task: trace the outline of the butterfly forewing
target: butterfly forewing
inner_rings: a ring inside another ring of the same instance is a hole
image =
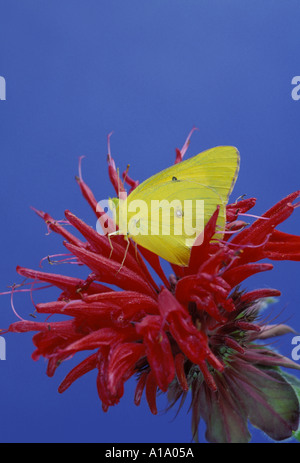
[[[206,151],[166,169],[151,177],[138,186],[128,197],[124,204],[127,213],[123,217],[122,221],[127,227],[126,233],[138,244],[151,251],[170,262],[179,265],[188,265],[190,250],[197,236],[201,235],[206,224],[219,204],[220,210],[217,225],[219,229],[214,238],[221,238],[225,227],[227,201],[236,180],[239,168],[239,154],[236,148],[229,146],[220,146]],[[197,244],[202,241],[198,239]]]

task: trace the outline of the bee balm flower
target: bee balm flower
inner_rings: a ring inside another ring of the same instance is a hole
[[[259,340],[289,332],[289,327],[264,324],[260,316],[263,300],[281,295],[278,290],[264,288],[248,292],[242,289],[242,283],[251,275],[273,269],[273,265],[264,260],[300,260],[300,237],[281,232],[276,227],[290,216],[297,205],[298,191],[284,198],[248,227],[242,218],[255,204],[255,198],[244,199],[228,205],[226,231],[223,239],[213,241],[219,210],[214,213],[205,227],[203,244],[192,248],[189,264],[186,268],[173,265],[169,279],[164,273],[157,255],[118,236],[112,237],[113,247],[107,236],[101,235],[68,210],[65,214],[66,220],[82,237],[78,237],[46,213],[36,211],[45,221],[50,230],[62,236],[64,246],[78,264],[86,267],[86,279],[17,267],[18,274],[33,281],[57,287],[60,291],[59,299],[35,305],[38,317],[47,316],[44,321],[28,321],[22,319],[10,325],[8,332],[20,333],[32,331],[35,350],[32,356],[35,361],[42,356],[48,360],[47,374],[52,377],[60,364],[78,352],[94,351],[69,372],[59,387],[61,393],[67,390],[74,381],[92,370],[97,370],[97,389],[104,411],[117,404],[123,396],[125,381],[136,375],[137,383],[134,401],[138,406],[144,393],[152,413],[157,414],[156,396],[159,391],[166,392],[171,406],[191,396],[192,434],[195,441],[201,416],[207,425],[206,439],[211,442],[248,442],[251,437],[248,430],[248,421],[276,440],[288,439],[299,426],[299,401],[291,380],[282,372],[281,367],[299,369],[299,365],[262,344]],[[110,220],[98,206],[94,195],[82,178],[81,173],[77,180],[83,195],[102,223]],[[117,192],[125,191],[110,153],[108,159],[110,179]],[[123,177],[132,189],[138,184],[125,173]],[[62,321],[50,321],[53,314],[64,316]],[[182,159],[182,151],[177,150],[176,163]],[[150,272],[149,265],[157,273],[157,281]]]

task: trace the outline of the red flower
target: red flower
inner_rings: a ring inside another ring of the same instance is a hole
[[[278,231],[276,227],[290,216],[297,205],[292,203],[300,196],[300,190],[287,196],[249,226],[242,221],[242,216],[255,205],[255,198],[244,199],[227,206],[227,232],[223,241],[210,241],[215,233],[218,209],[206,225],[203,244],[192,248],[189,267],[173,267],[174,274],[167,278],[156,255],[130,243],[125,260],[124,255],[127,244],[122,236],[114,236],[113,251],[107,237],[100,234],[67,210],[65,219],[84,237],[80,240],[46,213],[36,211],[45,221],[49,229],[64,237],[64,245],[80,265],[85,265],[89,271],[86,280],[18,267],[17,272],[24,277],[59,288],[62,292],[56,301],[36,304],[37,314],[59,314],[71,317],[61,322],[19,320],[8,328],[9,332],[38,332],[32,337],[36,349],[32,356],[35,361],[41,356],[48,359],[47,375],[51,376],[62,362],[79,351],[90,350],[96,351],[71,370],[59,387],[59,392],[63,392],[77,379],[93,369],[98,369],[97,388],[104,411],[118,403],[124,392],[124,383],[134,374],[138,379],[134,401],[139,405],[144,390],[151,412],[157,414],[156,397],[158,390],[167,392],[171,404],[186,397],[190,388],[192,392],[192,433],[196,441],[199,420],[202,415],[207,425],[207,440],[214,442],[247,442],[250,437],[247,427],[248,420],[278,441],[290,437],[298,427],[299,413],[299,401],[292,386],[278,367],[300,368],[295,363],[257,342],[261,338],[280,334],[287,331],[288,327],[264,325],[258,317],[262,301],[269,297],[281,295],[276,289],[260,289],[249,292],[242,291],[239,285],[252,274],[273,269],[272,263],[259,263],[262,259],[281,260],[300,260],[300,237]],[[80,174],[77,180],[82,193],[102,223],[109,220]],[[117,192],[123,191],[124,186],[117,173],[113,159],[108,153],[109,177]],[[151,275],[147,263],[153,268],[164,284],[159,286]],[[189,142],[189,137],[182,150],[176,150],[176,162],[180,162]],[[137,185],[125,172],[123,177],[132,189]],[[112,290],[108,284],[116,285],[121,290]]]

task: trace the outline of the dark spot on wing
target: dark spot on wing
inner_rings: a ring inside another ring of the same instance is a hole
[[[172,179],[172,181],[178,181],[177,177],[173,176]]]

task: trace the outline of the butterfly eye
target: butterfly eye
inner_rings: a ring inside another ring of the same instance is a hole
[[[172,179],[172,181],[178,181],[177,177],[173,176]]]

